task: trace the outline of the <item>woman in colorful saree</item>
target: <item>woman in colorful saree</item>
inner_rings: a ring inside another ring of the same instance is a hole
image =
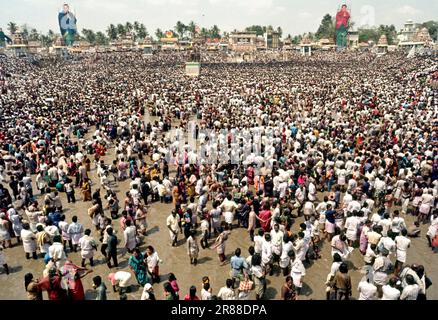
[[[145,263],[144,260],[145,259],[143,254],[142,254],[138,248],[135,248],[133,254],[129,259],[129,265],[131,269],[135,274],[137,280],[140,285],[143,286],[147,283],[151,283],[151,280],[147,272],[147,268]]]

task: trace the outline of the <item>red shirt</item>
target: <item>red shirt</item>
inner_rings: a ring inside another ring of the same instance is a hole
[[[84,289],[80,278],[75,280],[70,280],[69,283],[69,293],[73,301],[74,300],[85,300],[85,296]]]
[[[59,276],[55,276],[53,283],[53,285],[51,288],[50,282],[48,277],[43,278],[38,284],[39,289],[43,291],[47,291],[48,292],[49,300],[65,300],[66,298],[65,290],[61,288],[61,279]]]
[[[264,232],[269,232],[271,227],[271,223],[270,218],[272,214],[270,210],[262,210],[259,214],[259,218],[264,221],[260,221],[260,224]],[[267,222],[264,222],[265,220]]]
[[[184,298],[185,301],[192,301],[201,300],[196,296],[192,298],[191,298],[189,294],[186,294]]]

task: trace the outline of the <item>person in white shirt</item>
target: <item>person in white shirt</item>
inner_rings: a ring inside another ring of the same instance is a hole
[[[264,233],[263,229],[259,229],[258,232],[258,236],[257,234],[254,238],[254,247],[255,253],[261,254],[262,252],[262,248],[264,240]]]
[[[407,286],[404,287],[400,297],[400,300],[417,300],[418,295],[420,290],[420,288],[418,284],[417,285],[414,278],[412,275],[408,275],[407,274],[406,279]]]
[[[53,238],[53,244],[50,246],[48,250],[49,256],[56,265],[58,269],[62,267],[64,264],[67,258],[64,250],[64,247],[61,242],[61,237],[62,236],[58,235]]]
[[[262,251],[261,255],[262,259],[262,265],[266,272],[272,275],[273,271],[273,252],[272,247],[271,236],[269,233],[265,233],[264,236],[264,241],[262,245]]]
[[[411,240],[407,238],[407,233],[408,233],[406,229],[403,229],[400,236],[395,237],[396,249],[396,258],[395,269],[395,273],[398,274],[402,267],[404,263],[406,263],[407,250],[410,246],[411,242]]]
[[[390,214],[386,212],[384,215],[383,219],[378,222],[378,225],[382,226],[382,234],[383,236],[387,236],[387,234],[390,229],[392,225],[392,219],[390,218]]]
[[[306,221],[310,219],[310,216],[315,215],[315,207],[313,203],[309,200],[310,201],[305,202],[303,211],[304,215]]]
[[[81,266],[85,268],[85,263],[86,259],[89,259],[91,267],[94,263],[93,259],[94,255],[94,254],[97,249],[97,245],[94,239],[90,236],[91,234],[91,230],[87,228],[84,232],[84,236],[79,240],[79,244],[81,248],[81,255],[82,261]]]
[[[393,212],[392,227],[392,231],[395,236],[398,236],[403,229],[407,229],[407,227],[404,218],[403,218],[399,216],[399,212],[400,211],[396,210]]]
[[[279,262],[280,260],[280,256],[282,252],[283,233],[279,228],[279,224],[275,223],[273,228],[270,233],[271,237],[272,250],[274,262]]]
[[[312,202],[316,201],[316,197],[317,193],[316,191],[316,187],[314,183],[314,179],[313,178],[309,178],[310,182],[308,188],[308,200]]]
[[[146,283],[146,285],[144,287],[142,295],[140,300],[156,300],[154,294],[152,285],[150,283]]]
[[[254,282],[255,287],[254,290],[256,294],[256,300],[259,300],[263,298],[266,288],[266,278],[265,280],[266,273],[263,267],[262,266],[262,259],[260,255],[260,254],[255,253],[252,258],[252,264],[251,269],[252,279]],[[231,278],[229,280],[232,282]]]
[[[124,246],[130,254],[135,249],[137,245],[137,231],[136,227],[132,224],[131,220],[127,220],[125,221],[126,227],[124,231]]]
[[[210,282],[209,284],[208,282],[203,284],[203,287],[201,291],[201,300],[211,300],[212,294],[210,288]]]
[[[381,299],[382,300],[397,300],[400,298],[401,292],[396,288],[397,282],[398,281],[396,277],[393,277],[389,279],[389,283],[388,284],[383,286],[382,289],[383,295]]]
[[[231,229],[232,223],[234,219],[234,215],[235,211],[238,207],[236,203],[232,199],[232,195],[228,194],[226,198],[226,200],[225,198],[219,208],[223,209],[225,222],[229,225],[231,231]]]
[[[288,234],[284,234],[283,237],[282,250],[280,258],[279,266],[283,271],[283,276],[287,276],[289,272],[289,267],[291,264],[289,253],[289,252],[293,251],[293,244]]]
[[[113,287],[113,291],[115,292],[119,291],[120,296],[121,295],[126,292],[126,291],[130,285],[130,280],[132,276],[130,272],[122,271],[117,271],[117,272],[109,274],[108,278],[110,281]]]
[[[222,287],[219,291],[217,295],[218,298],[222,300],[235,300],[236,298],[235,292],[232,287],[233,283],[234,282],[230,279],[227,279],[226,282],[226,286]]]
[[[360,219],[356,216],[358,211],[353,211],[351,215],[346,219],[345,226],[346,232],[346,236],[348,240],[349,246],[353,246],[353,244],[357,239],[358,235],[358,231],[360,223]]]
[[[369,278],[365,276],[361,281],[358,286],[359,298],[359,300],[377,300],[377,288],[374,284],[370,283],[370,282]]]
[[[302,282],[302,277],[306,275],[306,271],[301,259],[300,259],[294,255],[293,251],[290,251],[289,254],[291,262],[291,274],[290,274],[293,280],[294,285],[296,289],[297,295],[300,295],[303,283]]]
[[[395,254],[396,249],[396,245],[394,240],[392,238],[393,236],[392,231],[389,231],[387,236],[386,237],[384,236],[381,237],[377,246],[378,249],[381,250],[384,248],[389,251],[389,256],[391,257],[394,252]]]
[[[167,227],[169,230],[170,237],[172,242],[171,246],[176,246],[177,243],[178,231],[180,228],[179,224],[180,220],[179,216],[175,210],[172,210],[172,212],[167,218],[166,223]]]

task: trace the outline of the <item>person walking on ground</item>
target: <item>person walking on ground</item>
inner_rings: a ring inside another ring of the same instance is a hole
[[[170,236],[171,240],[171,244],[174,248],[177,244],[178,240],[178,231],[180,231],[180,218],[176,211],[177,210],[172,210],[171,214],[167,217],[166,224],[169,231]]]
[[[113,234],[113,230],[110,226],[106,231],[108,235],[107,244],[107,250],[106,254],[107,260],[107,264],[109,268],[116,267],[118,267],[117,254],[117,237]],[[113,267],[111,264],[111,259],[113,262]]]
[[[189,238],[187,240],[187,252],[189,256],[190,260],[190,264],[192,264],[196,266],[197,264],[199,252],[199,246],[197,241],[196,232],[195,230],[191,230]]]

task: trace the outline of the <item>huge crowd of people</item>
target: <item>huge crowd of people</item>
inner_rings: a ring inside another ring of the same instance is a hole
[[[369,52],[318,53],[310,58],[294,54],[277,55],[270,60],[268,52],[254,56],[251,63],[230,63],[227,55],[203,53],[203,64],[200,77],[188,77],[178,65],[185,60],[184,53],[159,53],[154,56],[125,52],[84,55],[74,60],[43,60],[36,65],[19,58],[0,56],[0,139],[1,143],[0,176],[0,264],[9,275],[10,247],[21,245],[25,289],[30,300],[41,300],[45,290],[51,300],[65,299],[82,300],[86,297],[81,279],[94,270],[97,255],[107,264],[108,273],[92,274],[96,300],[106,300],[108,289],[119,293],[120,299],[126,299],[134,281],[142,288],[141,300],[179,299],[178,268],[168,275],[160,274],[161,257],[148,240],[158,233],[148,234],[148,212],[157,205],[168,211],[161,215],[168,229],[158,231],[169,239],[168,251],[185,245],[190,266],[202,269],[199,259],[208,248],[217,251],[219,269],[229,264],[223,287],[213,291],[210,276],[203,277],[201,288],[194,283],[183,300],[240,299],[265,299],[269,277],[285,277],[277,299],[294,300],[303,298],[303,279],[314,261],[321,259],[324,246],[329,247],[330,273],[319,280],[327,299],[396,300],[426,300],[427,289],[432,285],[424,260],[406,264],[415,237],[427,238],[428,254],[433,255],[438,246],[438,211],[437,94],[433,84],[438,78],[437,57],[425,56],[408,59],[399,52],[379,57]],[[358,251],[363,257],[361,282],[352,284],[350,256]],[[246,230],[250,247],[230,248],[226,243],[239,228]],[[78,211],[65,209],[65,203],[78,208],[84,201],[92,227],[86,229]],[[41,260],[41,274],[26,270],[26,260]],[[127,267],[118,267],[125,254],[129,255]],[[163,297],[154,292],[162,279]],[[123,181],[130,187],[115,192]],[[73,263],[71,257],[80,257],[80,265]],[[353,285],[359,296],[353,297]]]

